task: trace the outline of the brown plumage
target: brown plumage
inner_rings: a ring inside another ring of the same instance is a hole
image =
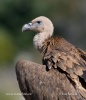
[[[44,49],[43,53],[44,57],[43,55],[43,65],[44,63],[47,67],[49,69],[53,68],[56,69],[60,68],[65,74],[66,71],[66,74],[69,78],[76,83],[76,88],[78,88],[80,92],[81,95],[86,98],[86,53],[83,51],[75,47],[71,44],[67,42],[67,41],[60,37],[55,37],[57,38],[52,38],[46,42],[45,43],[43,47],[43,51]]]
[[[27,24],[24,25],[22,29],[22,31],[28,30],[32,30],[37,32],[37,33],[34,38],[33,40],[35,47],[39,50],[43,57],[43,64],[46,65],[46,69],[49,70],[53,68],[53,69],[57,70],[61,70],[63,74],[64,72],[70,80],[71,79],[76,85],[75,88],[77,88],[81,95],[85,98],[86,98],[86,52],[85,52],[82,50],[74,46],[61,37],[52,37],[53,33],[53,25],[51,21],[48,18],[41,16],[31,21],[31,23]]]

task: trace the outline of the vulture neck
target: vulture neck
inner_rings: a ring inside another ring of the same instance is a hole
[[[49,35],[49,32],[41,32],[43,33],[39,33],[34,36],[33,43],[36,49],[38,49],[40,53],[42,52],[42,48],[44,44],[45,41],[49,39],[52,35],[51,32]]]

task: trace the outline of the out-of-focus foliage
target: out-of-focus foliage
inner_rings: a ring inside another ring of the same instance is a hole
[[[0,61],[2,65],[3,61],[5,63],[8,61],[12,60],[12,59],[15,54],[15,45],[13,45],[13,41],[11,37],[7,31],[5,30],[0,29]]]

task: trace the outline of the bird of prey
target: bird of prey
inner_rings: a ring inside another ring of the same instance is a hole
[[[49,71],[51,69],[59,70],[63,73],[65,73],[68,78],[74,82],[76,87],[74,88],[77,88],[80,94],[85,98],[86,98],[86,52],[76,47],[64,39],[65,38],[59,37],[53,37],[54,26],[53,26],[52,22],[48,18],[44,16],[39,16],[41,17],[38,17],[34,19],[29,23],[24,25],[22,28],[22,32],[25,31],[32,30],[30,31],[35,31],[36,33],[36,34],[33,39],[33,43],[36,49],[37,48],[41,54],[43,58],[43,64],[46,65],[46,70]]]

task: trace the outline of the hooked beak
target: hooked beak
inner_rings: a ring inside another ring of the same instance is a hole
[[[27,23],[29,24],[25,24],[22,28],[22,32],[30,30],[30,29],[32,25],[32,23]]]

